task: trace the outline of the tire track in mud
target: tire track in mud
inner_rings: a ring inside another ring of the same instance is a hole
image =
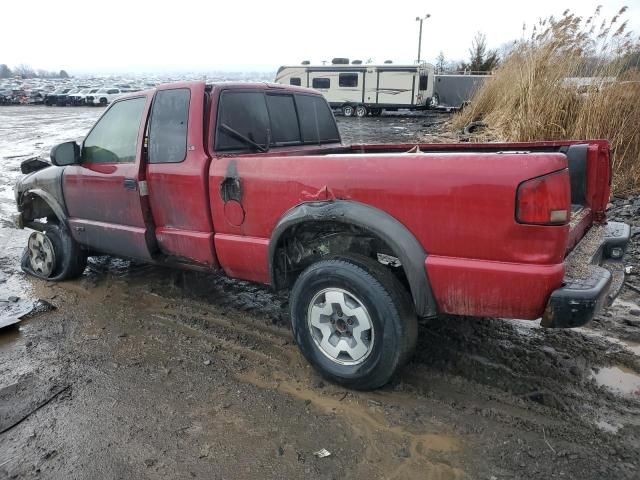
[[[417,352],[413,362],[420,368],[456,376],[512,394],[519,400],[531,401],[550,408],[561,414],[583,409],[592,412],[605,406],[622,406],[624,410],[638,410],[637,402],[622,399],[590,381],[589,374],[591,366],[618,362],[638,371],[640,367],[637,357],[630,355],[621,347],[612,351],[610,342],[589,337],[574,331],[554,331],[528,327],[529,323],[489,319],[442,317],[422,322]],[[112,270],[116,279],[134,288],[171,302],[170,308],[163,307],[156,312],[203,332],[212,333],[239,344],[250,352],[262,348],[270,355],[290,361],[295,348],[282,349],[282,342],[295,343],[288,329],[287,298],[273,293],[265,287],[220,276],[189,272],[180,272],[115,260],[107,260],[98,276],[110,278]]]
[[[339,391],[332,387],[320,393],[311,387],[310,378],[300,379],[281,373],[270,373],[263,370],[259,373],[255,372],[242,373],[236,377],[242,381],[266,390],[275,390],[300,400],[307,402],[326,414],[338,416],[345,419],[349,426],[365,446],[365,457],[361,462],[376,466],[376,473],[380,478],[395,479],[415,478],[452,479],[460,479],[465,477],[465,473],[460,469],[432,457],[431,453],[456,453],[462,449],[461,441],[456,436],[446,433],[413,432],[403,426],[390,424],[378,400],[371,399],[376,395],[357,392],[351,392],[348,399]],[[408,450],[404,461],[398,459],[393,452],[404,448]]]
[[[325,415],[336,415],[363,442],[365,454],[359,461],[363,469],[370,469],[373,475],[383,478],[409,478],[426,475],[430,478],[451,480],[464,478],[463,470],[450,465],[449,456],[458,454],[462,448],[462,441],[451,433],[423,431],[425,426],[408,427],[400,422],[391,423],[377,398],[377,393],[350,392],[345,399],[346,392],[333,385],[324,385],[313,372],[294,344],[293,336],[284,324],[283,308],[287,300],[262,287],[221,277],[180,272],[177,287],[175,275],[166,276],[157,271],[145,269],[145,275],[137,275],[137,268],[133,266],[133,275],[128,275],[127,270],[118,265],[118,273],[109,279],[108,269],[99,272],[91,290],[104,290],[99,296],[108,297],[116,307],[135,301],[137,312],[152,322],[157,322],[168,328],[179,326],[182,333],[203,336],[216,347],[215,355],[237,363],[234,376],[242,382],[264,390],[275,391],[311,405]],[[197,294],[191,289],[184,286],[197,285]],[[394,396],[396,402],[405,395],[400,393]],[[251,292],[251,298],[241,294]],[[397,455],[397,451],[407,451],[402,455]]]
[[[549,436],[557,449],[558,442],[588,444],[595,436],[606,449],[631,456],[632,446],[625,446],[617,436],[603,436],[596,425],[600,421],[616,420],[630,428],[639,428],[640,410],[638,402],[614,395],[590,381],[588,373],[593,365],[622,362],[637,369],[637,359],[605,340],[570,331],[551,331],[524,326],[532,324],[493,319],[445,318],[422,321],[416,358],[392,384],[381,391],[370,393],[347,393],[332,385],[323,385],[298,351],[288,327],[287,299],[261,286],[217,276],[190,272],[178,272],[113,260],[91,270],[80,282],[64,286],[75,293],[118,304],[121,309],[132,303],[140,316],[214,346],[213,355],[220,359],[229,373],[240,381],[263,390],[277,392],[307,403],[317,411],[338,417],[362,442],[364,453],[358,468],[371,468],[372,475],[388,478],[405,478],[429,472],[436,478],[460,478],[464,475],[453,459],[465,454],[462,441],[447,429],[428,423],[413,429],[409,419],[380,406],[382,398],[408,407],[415,402],[439,402],[447,409],[453,404],[469,404],[468,391],[474,391],[474,409],[463,408],[464,414],[478,415],[504,426]],[[450,449],[442,447],[442,438],[447,438]]]

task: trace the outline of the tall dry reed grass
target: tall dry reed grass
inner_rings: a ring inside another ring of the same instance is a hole
[[[452,124],[455,128],[461,128],[473,121],[484,121],[488,127],[479,134],[479,140],[524,141],[568,139],[609,139],[613,156],[613,192],[618,195],[640,192],[640,72],[638,68],[640,45],[636,36],[628,30],[624,7],[612,19],[601,19],[599,7],[590,18],[582,18],[567,11],[558,19],[551,17],[539,22],[528,39],[515,42],[512,49],[494,74],[475,95],[468,107],[454,117]]]

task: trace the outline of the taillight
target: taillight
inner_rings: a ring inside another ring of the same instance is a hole
[[[568,168],[560,171],[531,179],[521,183],[518,188],[516,196],[516,220],[521,223],[547,225],[558,225],[565,224],[570,220],[571,205],[570,178]]]

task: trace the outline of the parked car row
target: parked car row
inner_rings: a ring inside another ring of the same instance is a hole
[[[141,88],[130,87],[126,88],[118,87],[86,87],[82,86],[74,88],[66,88],[59,89],[49,94],[45,95],[43,103],[49,106],[55,105],[60,106],[97,105],[106,106],[115,99],[124,94],[141,90]]]
[[[59,106],[78,106],[87,105],[106,106],[123,94],[142,90],[153,86],[145,84],[141,86],[125,84],[111,86],[97,85],[65,85],[47,88],[31,88],[27,86],[16,88],[3,88],[0,84],[0,105],[36,105]]]

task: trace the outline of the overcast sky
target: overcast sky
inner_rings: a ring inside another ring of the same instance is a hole
[[[496,47],[522,36],[523,22],[529,27],[538,19],[552,14],[559,15],[567,8],[587,17],[602,3],[604,16],[611,16],[624,4],[630,7],[626,15],[634,32],[640,33],[640,1],[540,0],[519,1],[477,0],[420,1],[416,0],[379,1],[333,0],[310,1],[300,0],[223,1],[73,0],[39,0],[35,2],[4,0],[1,10],[3,19],[0,26],[0,63],[6,63],[11,67],[21,63],[49,70],[65,69],[71,73],[166,72],[186,71],[241,70],[275,71],[281,64],[296,64],[305,59],[317,62],[335,57],[380,61],[391,59],[396,63],[413,61],[417,58],[418,24],[414,17],[430,13],[432,17],[424,22],[422,58],[433,63],[440,50],[450,60],[466,59],[472,38],[477,31],[485,32],[490,47]]]

